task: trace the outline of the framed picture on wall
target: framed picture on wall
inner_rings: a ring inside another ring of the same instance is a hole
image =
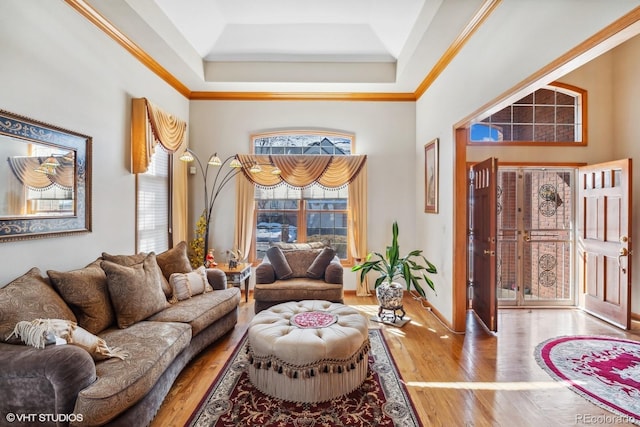
[[[439,140],[437,138],[424,145],[425,163],[425,213],[438,213],[438,202],[439,194],[438,183],[439,179],[438,162],[438,148]]]

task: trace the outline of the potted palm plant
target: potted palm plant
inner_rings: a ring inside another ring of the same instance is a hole
[[[402,306],[402,300],[404,288],[400,283],[394,282],[398,278],[404,279],[408,292],[413,287],[422,298],[426,298],[425,291],[419,282],[423,280],[435,293],[435,284],[426,274],[437,274],[437,268],[422,255],[422,250],[413,250],[405,256],[400,256],[400,249],[398,243],[398,228],[397,221],[394,221],[392,228],[392,240],[391,245],[387,246],[385,256],[378,252],[369,253],[363,263],[353,266],[351,271],[360,271],[360,280],[364,280],[365,276],[372,270],[381,273],[375,282],[376,295],[380,306],[379,318],[384,310],[393,310],[395,319],[397,309],[402,311],[401,320],[404,313]]]

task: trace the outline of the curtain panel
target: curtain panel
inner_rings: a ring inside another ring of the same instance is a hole
[[[186,143],[186,135],[187,123],[162,110],[151,103],[145,98],[137,98],[132,100],[132,170],[134,174],[147,172],[156,144],[160,143],[169,153],[173,153]]]
[[[173,153],[182,148],[186,148],[187,142],[187,123],[162,110],[144,98],[133,98],[132,103],[132,116],[131,127],[132,173],[136,174],[146,172],[150,163],[156,144],[160,143],[169,153]],[[186,163],[179,161],[172,155],[172,179],[173,185],[171,191],[171,219],[172,237],[174,242],[179,242],[187,239],[188,235],[187,218],[187,167]]]

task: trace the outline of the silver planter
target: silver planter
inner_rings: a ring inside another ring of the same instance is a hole
[[[376,287],[376,295],[381,309],[391,310],[395,310],[403,306],[403,300],[404,288],[401,284],[394,282],[391,283],[385,282]]]

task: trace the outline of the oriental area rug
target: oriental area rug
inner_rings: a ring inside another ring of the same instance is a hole
[[[247,370],[248,362],[246,349],[247,341],[246,334],[194,413],[188,423],[189,426],[252,426],[271,427],[370,426],[398,426],[407,427],[422,426],[381,331],[373,328],[369,333],[371,348],[369,355],[369,372],[362,386],[347,395],[322,403],[298,403],[288,402],[263,394],[253,386],[249,380]]]
[[[535,351],[537,363],[556,380],[566,382],[571,390],[604,409],[615,415],[610,418],[617,424],[640,424],[640,342],[603,336],[569,336],[550,339],[538,345]]]

